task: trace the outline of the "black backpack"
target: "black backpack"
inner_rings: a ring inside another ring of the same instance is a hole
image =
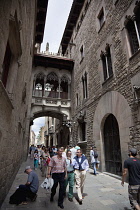
[[[98,158],[98,154],[95,150],[94,153],[94,158]]]

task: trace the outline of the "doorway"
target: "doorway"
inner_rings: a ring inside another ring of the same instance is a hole
[[[105,161],[106,171],[110,173],[112,173],[118,175],[122,175],[122,160],[121,156],[120,139],[119,128],[118,123],[114,115],[112,114],[110,114],[106,119],[104,124],[104,128],[103,133],[104,131],[104,143],[105,157]]]

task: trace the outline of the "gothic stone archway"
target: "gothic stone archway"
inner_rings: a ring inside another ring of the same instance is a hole
[[[104,125],[103,131],[104,137],[104,143],[105,157],[105,161],[106,171],[117,175],[121,175],[122,173],[122,160],[121,156],[120,139],[119,128],[118,123],[114,115],[112,114],[110,114],[106,119]]]
[[[103,95],[99,101],[99,102],[95,111],[93,122],[93,142],[95,142],[99,155],[99,160],[101,161],[100,168],[101,171],[106,171],[105,162],[104,142],[103,131],[105,121],[109,114],[113,114],[117,120],[119,126],[120,140],[120,146],[121,150],[122,162],[127,158],[128,154],[128,144],[130,140],[129,137],[130,133],[130,129],[129,129],[132,125],[132,117],[131,110],[127,101],[119,92],[115,91],[110,91]]]

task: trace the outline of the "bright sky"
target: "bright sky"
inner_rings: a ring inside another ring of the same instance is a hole
[[[73,1],[74,0],[49,0],[47,14],[46,20],[44,37],[43,42],[41,46],[41,51],[45,51],[46,47],[46,43],[49,42],[49,51],[55,53],[57,53],[64,31],[69,14]],[[45,122],[45,117],[41,117],[34,120],[34,124],[31,129],[35,132],[37,138],[38,132],[39,134],[40,127],[44,126]]]
[[[41,48],[41,51],[45,51],[46,47],[46,43],[49,42],[49,50],[50,52],[57,53],[64,31],[68,17],[73,1],[74,0],[49,0],[47,13],[45,29],[44,38]]]
[[[32,129],[35,133],[37,138],[40,128],[41,127],[45,125],[45,117],[40,117],[38,118],[33,121],[34,123],[31,127],[31,131]]]

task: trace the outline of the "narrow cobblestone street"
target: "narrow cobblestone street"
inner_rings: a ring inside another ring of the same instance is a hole
[[[92,172],[91,168],[87,174],[84,192],[85,197],[83,201],[83,205],[79,205],[75,197],[73,202],[69,202],[67,198],[65,198],[64,202],[64,206],[66,210],[70,209],[77,210],[121,210],[125,209],[126,210],[131,209],[129,204],[127,190],[127,186],[126,182],[125,185],[124,189],[121,185],[120,180],[117,179],[104,174],[100,173],[96,176],[95,177],[92,173]],[[18,206],[9,204],[9,198],[13,193],[15,191],[19,184],[23,184],[27,181],[27,176],[24,172],[24,170],[25,166],[30,165],[33,167],[33,161],[28,158],[27,162],[24,162],[21,166],[16,177],[10,190],[1,208],[3,210],[18,210],[28,209],[33,210],[43,210],[47,209],[52,210],[61,209],[57,207],[57,201],[58,193],[54,198],[54,202],[50,204],[49,198],[50,200],[50,194],[45,190],[40,187],[39,186],[38,196],[35,202],[33,202],[29,201],[27,205]],[[44,178],[41,176],[41,172],[38,168],[37,172],[39,179],[40,184],[41,184]],[[74,187],[74,195],[76,198],[76,190]]]

